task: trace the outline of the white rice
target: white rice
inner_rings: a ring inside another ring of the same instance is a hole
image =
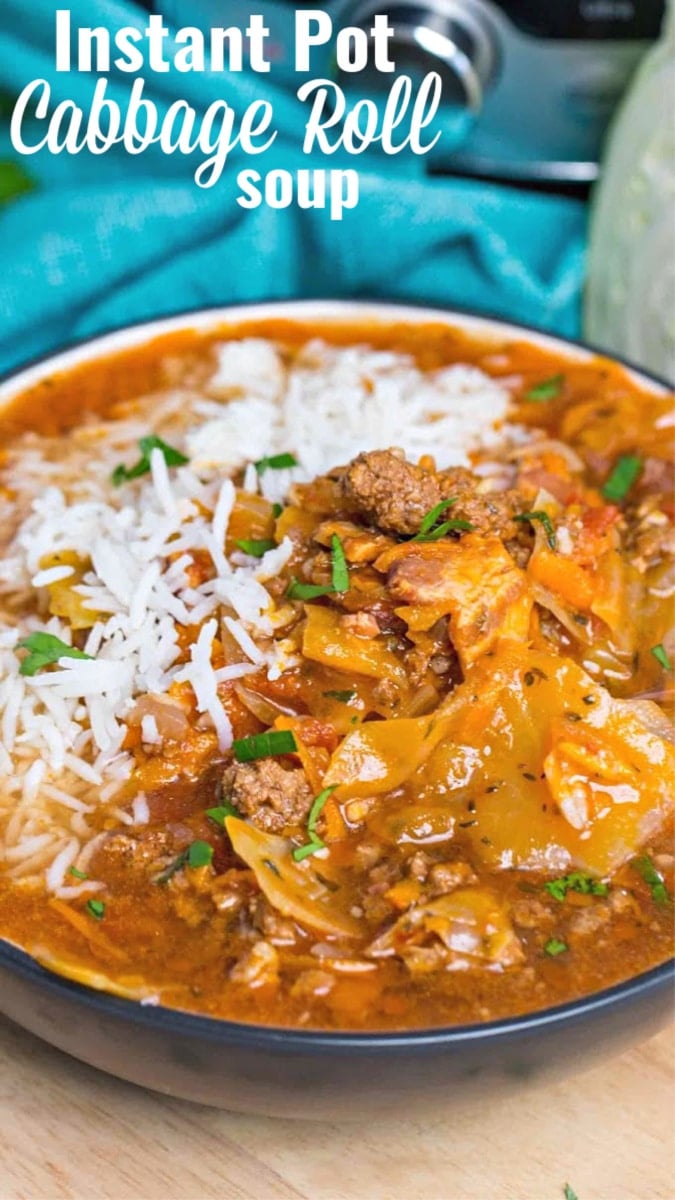
[[[313,340],[289,363],[279,347],[259,339],[246,339],[219,346],[214,372],[201,391],[178,386],[136,402],[129,417],[88,422],[61,439],[27,435],[9,451],[0,479],[13,498],[0,500],[0,732],[0,866],[15,878],[42,882],[59,896],[74,896],[98,883],[78,884],[69,869],[84,870],[99,843],[102,815],[142,826],[151,814],[142,792],[123,810],[114,801],[132,773],[134,758],[123,749],[128,717],[139,696],[167,693],[173,684],[190,684],[203,721],[213,726],[222,752],[231,746],[232,730],[218,686],[262,668],[274,679],[294,664],[292,645],[272,637],[289,615],[264,586],[283,569],[293,549],[288,538],[258,560],[239,552],[227,558],[223,549],[236,494],[231,473],[245,468],[244,487],[274,502],[284,499],[291,484],[317,475],[365,450],[400,445],[412,459],[432,453],[441,467],[468,464],[471,451],[497,444],[510,397],[506,389],[474,367],[458,365],[423,374],[408,356],[362,346],[338,348]],[[15,616],[32,597],[34,611],[46,611],[47,587],[70,578],[73,567],[42,563],[59,551],[74,552],[91,566],[76,590],[96,618],[84,641],[88,659],[63,657],[53,669],[22,678],[15,644],[35,631],[47,631],[71,645],[69,623],[57,617]],[[152,431],[189,458],[188,465],[169,468],[160,449],[150,452],[150,474],[115,488],[110,474],[121,461],[130,466],[139,458],[138,441]],[[241,660],[216,669],[210,659],[221,621],[241,651]],[[297,467],[257,472],[254,461],[282,452],[294,453]],[[181,659],[176,624],[202,627],[186,663]],[[194,554],[210,556],[213,577],[194,585],[189,579]],[[143,716],[140,735],[147,746],[161,745],[156,718]]]

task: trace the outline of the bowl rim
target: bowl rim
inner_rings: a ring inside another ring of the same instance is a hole
[[[206,1043],[262,1050],[305,1052],[316,1050],[329,1053],[356,1054],[367,1051],[371,1054],[406,1053],[485,1042],[516,1040],[543,1032],[563,1030],[581,1020],[606,1016],[608,1010],[617,1010],[668,990],[675,995],[675,958],[595,993],[529,1013],[477,1023],[404,1029],[347,1030],[303,1029],[273,1025],[251,1024],[122,997],[72,981],[42,965],[25,950],[0,937],[0,971],[4,968],[35,984],[43,991],[65,1001],[83,1006],[97,1016],[116,1019],[149,1029],[155,1034],[184,1037]]]
[[[585,340],[551,332],[534,325],[455,305],[446,307],[410,300],[318,297],[306,299],[276,299],[193,306],[175,313],[114,325],[30,357],[0,373],[0,406],[45,376],[45,367],[61,371],[108,353],[121,352],[168,333],[184,330],[199,332],[217,329],[219,324],[235,324],[260,319],[300,319],[312,315],[325,324],[349,323],[362,318],[388,323],[409,320],[419,324],[427,323],[456,324],[469,334],[491,337],[505,333],[534,341],[538,345],[580,360],[599,357],[621,365],[640,382],[655,385],[658,392],[672,393],[674,385],[662,376],[624,357]]]
[[[301,1051],[318,1050],[343,1054],[404,1052],[512,1038],[558,1028],[654,994],[675,983],[675,957],[599,991],[554,1006],[515,1016],[478,1023],[399,1030],[341,1031],[249,1024],[130,999],[71,981],[46,967],[22,948],[0,936],[0,965],[66,1001],[79,1002],[97,1014],[111,1016],[163,1033],[190,1037],[210,1043],[227,1043],[265,1050]],[[577,359],[601,356],[626,368],[638,381],[659,392],[671,392],[670,382],[618,355],[603,350],[580,339],[550,333],[532,325],[458,307],[445,307],[398,300],[313,298],[297,300],[273,300],[193,307],[174,314],[125,323],[37,355],[0,374],[0,407],[54,371],[63,371],[110,353],[120,352],[175,331],[206,332],[219,326],[257,320],[313,318],[327,325],[370,319],[383,324],[401,321],[455,325],[470,335],[497,337],[512,335]]]

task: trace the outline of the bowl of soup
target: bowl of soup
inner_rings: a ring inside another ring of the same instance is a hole
[[[324,1118],[439,1103],[583,1068],[659,1029],[672,1007],[674,559],[671,396],[660,382],[579,346],[501,322],[441,311],[376,304],[298,302],[206,311],[117,331],[27,367],[0,386],[0,1011],[58,1047],[109,1072],[160,1091],[232,1109]]]

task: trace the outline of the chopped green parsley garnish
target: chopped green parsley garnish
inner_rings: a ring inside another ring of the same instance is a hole
[[[96,920],[101,921],[105,913],[105,905],[103,901],[95,899],[89,899],[86,904],[86,911]]]
[[[293,849],[292,856],[295,862],[299,862],[312,855],[326,846],[319,838],[315,838],[303,845]]]
[[[201,840],[197,840],[184,849],[154,881],[158,884],[166,883],[180,870],[186,866],[195,869],[205,866],[210,865],[213,857],[213,847]]]
[[[421,536],[429,533],[437,523],[442,514],[450,507],[457,502],[457,497],[453,497],[442,501],[435,506],[426,514],[422,520],[418,533],[413,540],[417,539]]]
[[[611,503],[617,503],[625,499],[628,493],[639,476],[643,466],[641,458],[635,455],[622,455],[617,461],[612,471],[602,487],[601,491],[604,498]]]
[[[524,395],[525,401],[536,403],[547,402],[558,397],[561,392],[565,377],[560,373],[541,381],[541,382],[532,386]]]
[[[289,730],[271,731],[252,735],[234,741],[232,747],[235,759],[239,762],[249,762],[262,758],[295,752],[298,747],[293,733]]]
[[[229,801],[224,801],[221,805],[205,810],[205,815],[221,828],[225,828],[225,821],[228,816],[240,817],[241,815],[238,809]]]
[[[664,670],[672,670],[672,665],[670,659],[666,650],[662,643],[651,647],[651,653]]]
[[[17,648],[24,649],[30,652],[21,662],[19,672],[22,676],[33,676],[45,667],[56,663],[63,658],[69,658],[87,660],[91,661],[92,657],[77,649],[68,645],[53,634],[42,632],[36,632],[21,640],[17,644]]]
[[[662,876],[655,866],[653,861],[649,855],[643,855],[630,860],[630,865],[641,877],[650,888],[653,900],[658,904],[668,903],[671,898]]]
[[[349,588],[350,583],[349,578],[349,571],[342,542],[336,534],[333,534],[331,538],[331,553],[332,587],[334,592],[341,593],[346,592]]]
[[[291,453],[282,453],[263,458],[253,463],[258,474],[262,474],[269,469],[278,469],[291,468],[298,465],[296,457]]]
[[[169,866],[156,877],[155,883],[160,884],[165,884],[180,870],[184,867],[187,861],[188,854],[188,850],[184,849],[169,865]]]
[[[293,577],[288,586],[286,592],[287,598],[304,601],[335,594],[346,592],[350,587],[349,570],[342,544],[338,536],[333,534],[331,540],[331,585],[319,585],[304,583]]]
[[[532,523],[536,521],[540,523],[544,530],[548,544],[551,550],[555,550],[557,545],[556,533],[552,522],[548,514],[544,510],[538,510],[515,515],[514,519],[518,521]]]
[[[473,531],[474,527],[471,523],[461,518],[447,520],[437,526],[427,534],[421,535],[417,535],[411,540],[421,542],[430,542],[439,540],[449,532],[460,531],[469,532]]]
[[[564,1200],[578,1200],[577,1195],[572,1188],[567,1182],[564,1187]]]
[[[346,704],[356,697],[356,690],[327,690],[322,693],[324,697],[333,699]]]
[[[182,466],[188,463],[189,459],[179,451],[169,445],[154,434],[140,439],[138,443],[141,456],[136,464],[128,469],[124,464],[120,464],[116,467],[111,476],[114,486],[119,486],[123,483],[133,480],[150,472],[151,468],[151,455],[153,450],[160,450],[168,467]]]
[[[244,553],[256,558],[262,558],[263,555],[276,547],[276,542],[271,539],[243,539],[236,541],[236,546]]]
[[[214,852],[213,847],[207,842],[200,840],[196,840],[188,847],[187,856],[187,864],[190,868],[195,869],[210,865],[212,861]]]
[[[555,937],[552,937],[545,943],[544,950],[546,954],[553,957],[557,956],[566,951],[568,948],[567,944],[563,941]]]
[[[314,800],[309,813],[307,827],[309,835],[316,835],[316,824],[326,802],[336,789],[337,785],[332,785],[322,790]]]
[[[462,519],[453,519],[438,523],[440,518],[445,511],[457,502],[457,498],[455,497],[440,502],[426,514],[422,521],[418,533],[410,540],[414,542],[428,542],[438,540],[451,531],[472,531],[474,527],[470,522]]]
[[[83,881],[88,879],[88,875],[80,870],[74,866],[70,866],[68,870],[68,874],[79,880]]]
[[[325,804],[334,791],[337,785],[333,785],[322,790],[314,800],[309,813],[307,825],[308,842],[292,851],[295,862],[301,861],[306,857],[325,847],[325,843],[321,840],[316,832],[317,822]]]
[[[569,890],[582,894],[599,895],[603,896],[608,894],[608,885],[599,880],[579,872],[574,872],[557,879],[547,882],[544,886],[546,891],[557,900],[562,902]]]
[[[272,506],[272,516],[277,520],[283,511],[283,506],[280,502],[275,502]]]
[[[286,591],[287,598],[303,601],[334,594],[334,589],[332,585],[317,585],[304,583],[293,577]]]

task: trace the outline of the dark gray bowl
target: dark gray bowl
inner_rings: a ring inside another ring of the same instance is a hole
[[[466,1105],[482,1093],[511,1092],[523,1086],[581,1072],[657,1033],[672,1018],[675,963],[671,962],[590,997],[522,1017],[476,1025],[395,1033],[328,1033],[248,1026],[136,1003],[74,984],[43,969],[27,954],[0,939],[0,1012],[42,1039],[81,1060],[121,1078],[167,1094],[241,1112],[325,1120],[360,1119],[379,1113],[403,1113],[423,1105]],[[310,301],[246,306],[198,312],[131,327],[76,346],[11,375],[0,386],[0,406],[47,375],[180,329],[204,330],[222,323],[272,317],[349,321],[362,319],[442,321],[488,339],[526,338],[575,359],[590,354],[588,348],[523,327],[461,313],[377,303]],[[656,391],[668,391],[667,385],[641,371],[635,372],[645,385]]]
[[[41,968],[31,957],[5,943],[0,943],[0,1010],[18,1024],[67,1053],[112,1074],[163,1093],[237,1111],[318,1120],[361,1119],[382,1113],[403,1113],[426,1106],[467,1105],[480,1094],[511,1093],[526,1084],[547,1081],[583,1071],[657,1033],[672,1018],[675,965],[669,962],[629,981],[579,1001],[518,1018],[484,1024],[397,1033],[328,1033],[249,1026],[140,1004],[73,984]]]

